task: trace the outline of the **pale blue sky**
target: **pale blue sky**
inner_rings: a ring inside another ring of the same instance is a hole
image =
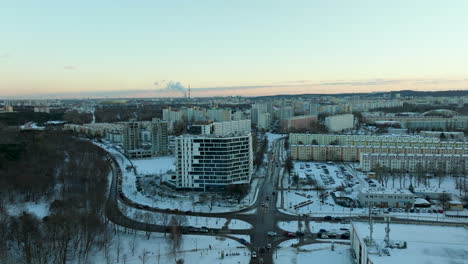
[[[179,81],[183,84],[198,88],[233,86],[276,85],[275,93],[287,92],[288,84],[301,80],[306,91],[320,91],[320,83],[337,81],[404,80],[405,85],[352,87],[355,90],[407,89],[416,82],[416,89],[422,89],[420,82],[437,80],[439,87],[427,86],[426,89],[466,89],[468,64],[468,1],[351,1],[347,0],[337,1],[242,1],[152,1],[142,0],[134,1],[78,0],[10,1],[0,0],[0,96],[65,93],[69,92],[155,89],[165,84],[161,80]],[[327,87],[330,92],[347,91],[345,86]],[[444,79],[450,81],[448,85],[441,85]],[[266,92],[252,89],[252,94]],[[155,87],[154,81],[164,84]]]

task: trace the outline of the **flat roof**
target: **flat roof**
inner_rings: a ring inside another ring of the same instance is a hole
[[[468,230],[463,227],[452,227],[440,226],[418,225],[390,224],[390,240],[396,242],[407,242],[407,249],[394,249],[388,248],[390,256],[374,254],[367,255],[373,264],[383,264],[406,263],[417,264],[440,263],[468,263]],[[373,236],[375,243],[383,248],[385,247],[384,241],[386,224],[379,224],[373,225]],[[369,235],[369,224],[362,222],[352,222],[361,242]]]
[[[375,194],[413,194],[412,192],[407,189],[397,189],[379,188],[363,188],[359,191],[362,193]]]

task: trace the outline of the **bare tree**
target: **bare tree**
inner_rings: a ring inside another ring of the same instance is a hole
[[[177,253],[182,243],[182,233],[181,226],[179,220],[176,216],[172,216],[170,224],[170,236],[169,234],[170,244],[171,254],[173,255],[174,259],[174,261],[177,261]]]
[[[439,195],[439,200],[442,204],[443,208],[446,209],[448,205],[448,203],[451,199],[450,195],[447,193],[443,193]]]
[[[146,264],[147,260],[148,260],[148,256],[149,252],[145,249],[147,248],[143,248],[142,251],[141,255],[138,256],[138,257],[140,260],[142,264]]]

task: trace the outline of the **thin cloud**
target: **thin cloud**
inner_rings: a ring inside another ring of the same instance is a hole
[[[63,69],[68,70],[74,70],[77,68],[75,66],[71,65],[67,65],[63,67]]]
[[[330,82],[320,83],[320,85],[326,86],[333,85],[331,86],[342,85],[363,86],[383,85],[394,84],[402,83],[404,81],[402,80],[385,80],[376,79],[376,80],[360,81],[356,81],[336,82]]]

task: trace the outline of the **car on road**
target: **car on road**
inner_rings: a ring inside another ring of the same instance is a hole
[[[259,264],[263,264],[264,262],[263,258],[259,258],[258,262]]]
[[[326,221],[331,221],[332,219],[332,217],[330,216],[325,216],[324,219]]]
[[[320,238],[324,239],[328,239],[329,238],[328,235],[324,234],[322,234],[318,233],[320,234]]]
[[[267,248],[269,251],[272,247],[272,246],[271,243],[267,244]]]
[[[298,231],[297,230],[296,235],[300,237],[305,236],[305,233],[300,231]]]
[[[201,227],[199,230],[199,232],[204,233],[208,233],[209,231],[210,230],[206,227]]]
[[[285,232],[285,236],[288,237],[293,238],[297,237],[296,234],[289,232]]]
[[[257,258],[257,255],[255,251],[253,251],[251,255],[252,258]]]
[[[198,228],[194,227],[188,227],[188,231],[191,232],[197,232],[200,230]]]
[[[270,236],[277,236],[277,233],[273,231],[269,231],[268,233],[267,231],[267,235]]]

